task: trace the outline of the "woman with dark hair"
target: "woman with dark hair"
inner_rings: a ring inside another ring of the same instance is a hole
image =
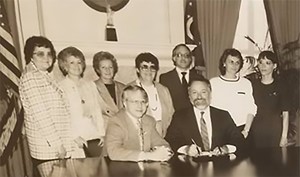
[[[97,154],[101,153],[102,146],[104,141],[105,131],[104,121],[102,115],[102,111],[99,100],[99,95],[95,83],[91,81],[87,81],[83,79],[83,74],[86,67],[85,58],[82,52],[78,49],[74,47],[68,47],[59,52],[58,57],[58,64],[60,69],[65,77],[60,83],[60,84],[64,91],[67,99],[70,106],[71,120],[72,124],[72,137],[78,145],[72,155],[77,158],[83,158],[86,156],[93,156],[89,154],[87,150],[85,155],[83,151],[85,147],[89,148],[89,142],[95,142],[92,144],[97,144],[94,149],[98,149],[99,152]]]
[[[210,79],[211,84],[212,88],[212,94],[211,105],[220,109],[228,111],[236,124],[246,139],[252,123],[257,108],[254,102],[252,91],[252,86],[250,81],[245,78],[239,76],[239,72],[243,65],[243,59],[241,54],[238,50],[231,48],[224,51],[220,59],[219,64],[219,68],[221,75],[217,77]]]
[[[76,143],[70,138],[71,130],[71,124],[68,106],[64,99],[63,92],[54,79],[49,74],[56,58],[56,53],[50,40],[41,36],[34,36],[27,39],[25,44],[24,51],[26,63],[27,64],[20,80],[19,88],[20,96],[25,112],[24,121],[26,134],[29,146],[30,154],[33,159],[33,163],[34,167],[38,167],[41,176],[49,176],[52,168],[40,168],[42,163],[51,160],[55,164],[55,160],[69,158]]]
[[[257,113],[252,126],[251,131],[253,138],[253,142],[255,147],[283,147],[287,145],[287,138],[289,119],[289,102],[288,95],[284,87],[286,86],[283,81],[279,79],[278,74],[279,63],[276,54],[271,51],[262,51],[258,57],[258,67],[261,77],[261,78],[253,82],[253,93],[256,105],[257,105]]]
[[[156,76],[159,69],[159,63],[157,57],[150,53],[141,53],[136,57],[135,61],[135,65],[138,79],[128,84],[129,85],[137,85],[143,88],[147,92],[149,99],[149,105],[147,110],[147,114],[155,118],[156,122],[156,128],[159,134],[164,137],[166,134],[167,129],[171,122],[172,117],[174,110],[172,100],[168,88],[155,81]]]
[[[117,61],[114,56],[110,53],[108,52],[102,51],[97,53],[96,53],[93,58],[93,66],[94,70],[99,77],[99,79],[95,81],[99,94],[102,99],[100,103],[101,104],[102,112],[103,117],[105,122],[104,123],[106,128],[106,126],[108,121],[110,117],[114,116],[119,110],[119,109],[123,107],[122,102],[121,96],[124,88],[125,86],[124,84],[113,79],[118,71],[118,66]]]

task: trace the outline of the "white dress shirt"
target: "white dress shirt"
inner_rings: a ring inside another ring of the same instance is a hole
[[[176,66],[176,70],[180,79],[181,83],[182,83],[182,74],[180,73],[185,72],[186,72],[185,78],[187,82],[188,84],[189,82],[189,73],[190,73],[189,69],[187,70],[183,70],[177,67]]]

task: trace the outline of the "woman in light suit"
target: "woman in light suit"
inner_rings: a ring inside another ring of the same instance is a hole
[[[135,64],[136,70],[138,77],[138,79],[134,81],[129,83],[128,85],[136,85],[140,86],[145,89],[149,98],[149,106],[147,112],[147,114],[155,118],[156,122],[156,128],[159,134],[164,137],[166,134],[167,129],[171,122],[172,116],[174,112],[173,102],[172,101],[168,88],[155,81],[156,76],[159,69],[159,63],[157,57],[150,53],[141,53],[136,57]]]
[[[96,86],[94,82],[83,79],[83,74],[86,67],[85,61],[85,57],[81,51],[74,47],[68,47],[59,52],[58,57],[58,61],[59,67],[65,77],[60,83],[60,84],[63,89],[70,107],[71,118],[72,122],[72,135],[79,148],[73,153],[73,157],[82,158],[90,154],[84,154],[83,150],[85,145],[89,148],[90,144],[89,142],[97,142],[98,148],[100,152],[104,140],[105,132],[104,122],[101,111],[102,112],[98,97],[99,97]]]
[[[105,127],[106,127],[108,119],[113,116],[118,112],[121,107],[123,107],[122,102],[121,96],[125,85],[122,83],[114,80],[114,77],[118,71],[118,66],[117,62],[115,58],[111,53],[103,51],[96,53],[93,58],[93,67],[96,73],[99,77],[99,79],[95,81],[95,83],[97,87],[98,92],[101,98],[100,102],[102,109],[102,114],[105,121]]]

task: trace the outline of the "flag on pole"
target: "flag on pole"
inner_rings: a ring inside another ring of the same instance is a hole
[[[17,141],[17,140],[21,133],[23,121],[23,110],[20,101],[18,91],[18,86],[19,80],[21,73],[14,44],[13,39],[8,21],[7,13],[4,5],[4,1],[0,0],[0,81],[7,91],[8,97],[8,108],[5,113],[0,119],[0,161],[2,164],[4,160],[9,154],[13,148]]]
[[[192,53],[195,58],[195,66],[198,67],[202,67],[202,70],[205,66],[204,57],[203,53],[202,44],[199,31],[198,28],[197,7],[197,0],[186,0],[185,12],[185,16],[184,20],[185,24],[185,43],[187,44],[196,45],[196,46],[192,52]]]

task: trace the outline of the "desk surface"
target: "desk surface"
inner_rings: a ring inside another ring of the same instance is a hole
[[[161,163],[162,162],[123,162],[111,161],[106,158],[96,158],[74,159],[62,160],[53,166],[52,177],[71,177],[75,176],[80,177],[146,177],[173,177],[180,176],[191,177],[195,176],[210,177],[222,177],[231,176],[235,177],[278,176],[300,176],[299,169],[300,169],[299,156],[299,148],[289,147],[290,148],[264,149],[256,150],[244,157],[238,157],[235,159],[221,158],[217,158],[207,161],[205,160],[201,161],[183,156],[174,155],[170,161]],[[45,162],[42,166],[47,164]]]

